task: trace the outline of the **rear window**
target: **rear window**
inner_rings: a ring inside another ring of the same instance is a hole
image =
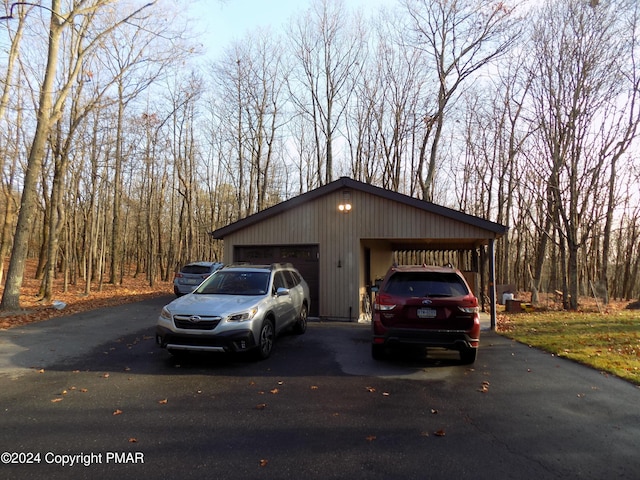
[[[201,275],[205,274],[210,273],[213,267],[212,266],[194,265],[186,265],[181,269],[181,273],[186,274]]]
[[[455,273],[433,272],[397,272],[390,277],[388,282],[384,289],[386,293],[399,296],[416,297],[449,297],[464,296],[470,294],[462,278]]]

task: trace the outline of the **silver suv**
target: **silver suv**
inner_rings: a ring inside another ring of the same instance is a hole
[[[176,299],[164,307],[158,319],[156,331],[156,343],[173,354],[189,351],[233,352],[253,351],[259,359],[265,359],[270,356],[276,336],[286,329],[291,329],[300,335],[306,331],[308,314],[310,303],[308,286],[297,270],[291,264],[273,264],[269,265],[232,265],[221,268],[205,280],[191,293]]]

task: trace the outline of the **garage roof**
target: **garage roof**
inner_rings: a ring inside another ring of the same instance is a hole
[[[290,209],[334,192],[347,189],[360,191],[441,216],[477,227],[487,232],[487,236],[483,238],[471,239],[460,239],[453,242],[449,239],[445,240],[425,239],[395,239],[394,244],[394,250],[449,250],[472,249],[482,244],[486,244],[489,238],[499,238],[507,233],[508,227],[474,216],[429,202],[351,179],[347,177],[341,177],[340,179],[295,197],[216,230],[211,235],[216,239],[222,239],[226,236],[285,212]]]

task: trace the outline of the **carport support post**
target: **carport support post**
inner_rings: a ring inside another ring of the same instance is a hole
[[[495,271],[495,239],[489,239],[489,286],[488,290],[490,302],[490,328],[495,331],[496,327],[497,314],[496,301]]]

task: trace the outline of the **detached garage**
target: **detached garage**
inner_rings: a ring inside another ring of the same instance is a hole
[[[362,318],[365,302],[375,281],[382,278],[393,263],[415,263],[416,259],[436,259],[442,263],[451,263],[462,271],[479,298],[484,298],[481,293],[486,291],[491,301],[492,326],[495,326],[494,241],[507,233],[505,226],[401,194],[343,177],[326,185],[298,196],[212,232],[214,238],[224,240],[224,263],[245,262],[263,264],[278,262],[291,263],[301,272],[311,290],[311,315],[322,318],[355,321]],[[481,283],[482,266],[486,263],[489,267],[489,286],[485,289]]]

